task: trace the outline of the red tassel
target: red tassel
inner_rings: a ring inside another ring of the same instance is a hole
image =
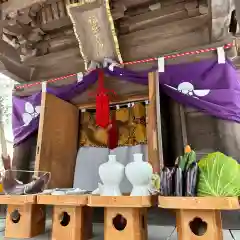
[[[110,112],[109,107],[109,99],[107,95],[106,94],[96,95],[96,124],[101,127],[106,128],[109,124],[109,116]]]
[[[118,145],[118,130],[116,122],[116,118],[115,113],[113,113],[111,121],[111,125],[109,130],[108,133],[108,147],[109,149],[113,149],[117,147]]]
[[[105,128],[109,125],[110,121],[109,120],[110,109],[109,104],[109,98],[104,88],[103,79],[104,76],[103,71],[99,70],[99,83],[98,90],[96,98],[96,125]]]

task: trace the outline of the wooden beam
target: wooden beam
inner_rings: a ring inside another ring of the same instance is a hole
[[[51,31],[71,26],[72,24],[69,17],[67,16],[65,16],[58,19],[55,19],[51,21],[45,22],[47,23],[42,23],[41,25],[41,29],[45,32]]]
[[[163,38],[159,38],[151,39],[147,42],[139,42],[137,45],[128,47],[128,51],[125,50],[127,49],[126,44],[124,47],[120,45],[122,47],[122,56],[125,61],[132,61],[160,56],[171,53],[172,52],[183,51],[183,50],[194,46],[196,51],[198,48],[202,49],[202,46],[209,43],[209,35],[206,28],[204,29],[198,30],[187,33],[180,35],[170,37],[165,39]]]
[[[193,17],[182,20],[172,22],[167,24],[161,25],[131,33],[129,34],[120,36],[119,40],[120,44],[125,46],[127,45],[134,46],[143,44],[147,42],[149,42],[149,40],[157,39],[167,41],[166,39],[169,38],[173,37],[177,37],[181,35],[197,31],[204,28],[209,21],[207,15],[203,15],[201,16]],[[182,43],[177,43],[180,44]]]
[[[158,93],[156,82],[158,83],[159,79],[158,78],[158,73],[154,72],[150,72],[148,77],[149,89],[149,104],[147,108],[147,127],[148,149],[148,157],[149,161],[152,165],[154,170],[154,172],[160,172],[160,169],[164,166],[162,154],[161,139],[161,132],[159,132],[161,127],[161,122],[158,115],[157,108],[161,108],[159,107],[161,106],[156,103],[159,102],[159,98]],[[160,124],[160,126],[157,125]]]
[[[125,5],[126,8],[135,8],[142,5],[147,5],[151,3],[152,2],[154,1],[151,0],[124,0],[120,1]]]
[[[188,140],[187,131],[186,120],[184,108],[180,103],[179,106],[180,118],[181,126],[182,136],[183,148],[183,152],[184,154],[184,149],[187,144],[188,146]]]
[[[158,26],[183,19],[189,17],[183,3],[181,3],[173,6],[169,6],[153,11],[148,11],[141,14],[135,15],[137,16],[128,17],[120,21],[120,28],[119,26],[120,33],[126,33],[149,28],[147,27]]]
[[[65,50],[48,54],[47,55],[31,58],[28,59],[24,62],[26,66],[32,67],[36,67],[36,70],[33,76],[32,81],[43,81],[58,77],[59,77],[75,73],[81,72],[85,70],[83,60],[81,56],[78,48],[70,48]]]
[[[0,56],[0,60],[4,65],[6,70],[10,73],[12,73],[12,76],[16,76],[15,80],[19,81],[22,79],[24,79],[26,81],[31,81],[32,77],[32,76],[34,73],[35,69],[30,67],[26,66],[23,64],[16,62],[15,62],[10,59],[3,57]]]
[[[110,100],[110,105],[123,104],[131,102],[143,101],[148,100],[149,96],[143,94],[143,95],[126,96],[122,96],[115,99],[111,101]],[[80,109],[95,109],[96,107],[96,103],[94,102],[90,103],[85,103],[79,104],[76,106]]]

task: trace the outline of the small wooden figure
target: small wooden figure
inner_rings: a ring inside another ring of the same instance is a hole
[[[147,223],[147,208],[151,206],[151,197],[141,197],[119,196],[115,197],[99,196],[89,196],[88,205],[92,207],[104,207],[104,240],[113,240],[111,239],[119,240],[123,239],[134,240],[148,240]]]
[[[220,210],[234,210],[239,209],[238,199],[233,197],[232,198],[224,197],[159,197],[159,207],[163,208],[174,209],[176,210],[176,217],[178,236],[178,240],[187,240],[185,239],[194,240],[207,240],[211,239],[218,240],[223,240],[222,226],[221,215]]]
[[[68,240],[86,240],[92,237],[92,216],[91,209],[87,205],[87,195],[78,195],[74,196],[64,195],[60,196],[42,195],[38,195],[38,203],[46,205],[53,205],[53,216],[52,235],[52,239],[57,240],[67,239]]]
[[[41,205],[36,205],[36,196],[31,195],[21,196],[7,196],[5,195],[0,197],[0,204],[8,204],[6,221],[5,236],[7,238],[15,238],[20,239],[31,238],[44,233],[45,229],[45,208]]]

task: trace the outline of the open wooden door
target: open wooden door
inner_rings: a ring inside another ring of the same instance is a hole
[[[56,97],[43,91],[42,96],[41,109],[39,125],[38,138],[36,156],[35,171],[47,171],[51,172],[51,180],[48,188],[63,188],[72,187],[73,183],[75,164],[76,160],[78,136],[79,111],[77,107]]]

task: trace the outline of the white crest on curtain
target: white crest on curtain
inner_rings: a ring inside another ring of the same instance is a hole
[[[28,126],[32,120],[36,118],[40,113],[40,106],[38,106],[34,107],[30,102],[26,102],[25,105],[25,111],[22,115],[23,123],[24,121],[24,126]]]
[[[209,94],[210,93],[210,89],[207,89],[195,90],[193,84],[192,84],[189,82],[183,82],[179,84],[177,88],[175,88],[169,85],[165,84],[167,86],[182,93],[183,94],[195,97],[195,98],[202,97],[203,97]]]

